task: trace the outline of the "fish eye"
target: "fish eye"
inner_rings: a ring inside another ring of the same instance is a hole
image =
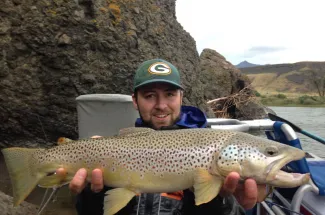
[[[272,147],[267,147],[265,151],[266,155],[269,156],[274,156],[278,154],[278,149],[275,147],[274,147],[270,146]]]

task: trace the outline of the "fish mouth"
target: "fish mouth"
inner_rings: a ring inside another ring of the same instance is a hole
[[[268,184],[276,186],[276,187],[289,188],[300,186],[309,182],[310,178],[310,174],[308,173],[304,174],[291,172],[288,172],[281,170],[284,166],[293,161],[303,159],[301,158],[305,157],[305,153],[304,152],[300,152],[294,156],[288,155],[288,154],[277,158],[277,159],[270,163],[266,171],[267,175],[266,180]]]

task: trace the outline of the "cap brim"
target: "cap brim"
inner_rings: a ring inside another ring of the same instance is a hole
[[[134,87],[133,91],[134,89],[134,91],[140,87],[153,83],[167,83],[176,87],[180,89],[184,90],[182,86],[171,81],[159,79],[151,79],[153,80],[149,80],[142,83]]]

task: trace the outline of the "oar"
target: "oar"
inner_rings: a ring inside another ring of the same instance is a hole
[[[276,115],[269,113],[268,114],[269,118],[274,121],[281,121],[289,125],[293,128],[294,131],[301,133],[307,136],[324,144],[325,144],[325,139],[322,138],[307,131],[302,129],[296,125],[291,122]]]

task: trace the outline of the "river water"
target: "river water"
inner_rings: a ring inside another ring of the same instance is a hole
[[[268,107],[275,111],[277,115],[289,121],[298,126],[302,129],[325,139],[325,108],[311,107]],[[305,151],[310,152],[320,157],[325,158],[325,145],[322,144],[304,135],[297,133],[300,139],[302,146]]]

